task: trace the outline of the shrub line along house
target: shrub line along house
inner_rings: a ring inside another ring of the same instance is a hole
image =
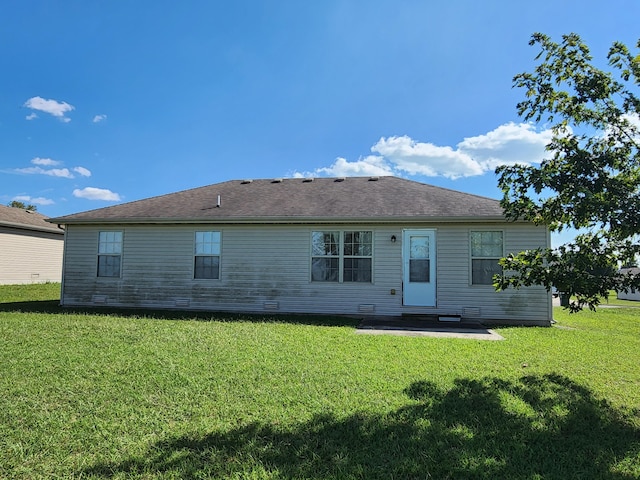
[[[62,229],[45,221],[48,217],[33,211],[0,205],[0,284],[23,284],[49,282],[61,282],[64,233]]]
[[[395,177],[348,177],[256,180],[235,180],[48,220],[65,226],[65,245],[61,303],[64,307],[101,305],[163,309],[186,309],[237,312],[266,312],[392,316],[419,315],[493,323],[549,325],[552,318],[551,296],[542,286],[496,292],[492,285],[492,275],[500,270],[498,260],[507,253],[550,245],[548,229],[525,222],[507,222],[498,201]]]

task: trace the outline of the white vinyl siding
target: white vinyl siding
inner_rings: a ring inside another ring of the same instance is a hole
[[[469,227],[464,225],[452,225],[438,229],[437,271],[438,293],[437,313],[456,312],[464,317],[485,320],[496,320],[523,324],[550,321],[552,317],[552,308],[550,294],[542,287],[537,286],[522,288],[518,290],[512,289],[496,292],[492,286],[478,287],[471,284],[470,252],[469,241]],[[482,226],[488,229],[502,229],[504,233],[504,253],[518,252],[526,249],[549,245],[548,233],[544,227],[538,227],[528,224],[513,223],[506,226],[502,224]]]
[[[60,282],[62,274],[64,236],[60,234],[31,230],[13,228],[0,226],[0,284],[22,284],[52,282]]]
[[[402,233],[404,225],[355,225],[346,227],[333,225],[217,225],[215,230],[221,232],[220,257],[220,280],[213,282],[194,279],[194,236],[196,231],[209,231],[210,225],[126,225],[121,228],[125,242],[122,258],[121,278],[95,278],[95,260],[98,232],[107,230],[106,226],[68,225],[63,290],[63,305],[95,305],[97,295],[106,296],[105,304],[127,307],[182,308],[186,301],[190,309],[238,312],[261,312],[268,308],[287,313],[358,314],[362,305],[373,306],[374,315],[430,314],[437,315],[464,314],[473,318],[521,323],[544,323],[551,319],[550,295],[541,286],[496,292],[491,288],[480,288],[471,285],[469,234],[470,225],[422,223],[409,226],[437,230],[436,267],[437,307],[408,307],[402,305]],[[311,281],[313,232],[364,231],[371,232],[372,282],[327,282]],[[488,230],[504,230],[504,253],[548,245],[547,230],[524,223],[481,225]]]

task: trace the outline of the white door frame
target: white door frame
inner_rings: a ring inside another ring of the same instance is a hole
[[[403,306],[436,306],[436,229],[404,229],[403,234],[402,252],[403,268]]]

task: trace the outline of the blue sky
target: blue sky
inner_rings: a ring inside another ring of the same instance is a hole
[[[559,40],[562,33],[578,32],[603,66],[609,45],[618,39],[632,47],[640,36],[640,4],[637,0],[583,1],[542,0],[537,2],[495,1],[254,1],[25,1],[6,4],[0,17],[0,55],[3,69],[0,97],[0,204],[16,199],[35,204],[44,215],[58,216],[233,179],[303,176],[381,175],[389,174],[499,199],[494,168],[501,163],[540,161],[550,134],[542,125],[523,124],[515,109],[524,92],[512,88],[513,75],[533,69],[536,49],[527,45],[532,32],[541,31]]]

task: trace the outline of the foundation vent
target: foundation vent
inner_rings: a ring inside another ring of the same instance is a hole
[[[263,304],[264,311],[265,310],[279,310],[279,302],[277,301],[265,301]]]
[[[463,310],[462,315],[465,317],[479,317],[480,315],[480,308],[478,307],[465,307]]]
[[[107,300],[107,295],[93,295],[92,298],[92,303],[97,304],[106,304]]]
[[[360,304],[358,308],[358,311],[361,313],[373,313],[375,310],[375,305],[373,304]]]
[[[177,307],[183,308],[191,306],[190,305],[190,299],[186,298],[176,298],[174,302],[174,306]]]
[[[441,322],[449,322],[447,323],[453,322],[453,323],[457,322],[461,322],[461,317],[457,315],[442,315],[437,318]]]

